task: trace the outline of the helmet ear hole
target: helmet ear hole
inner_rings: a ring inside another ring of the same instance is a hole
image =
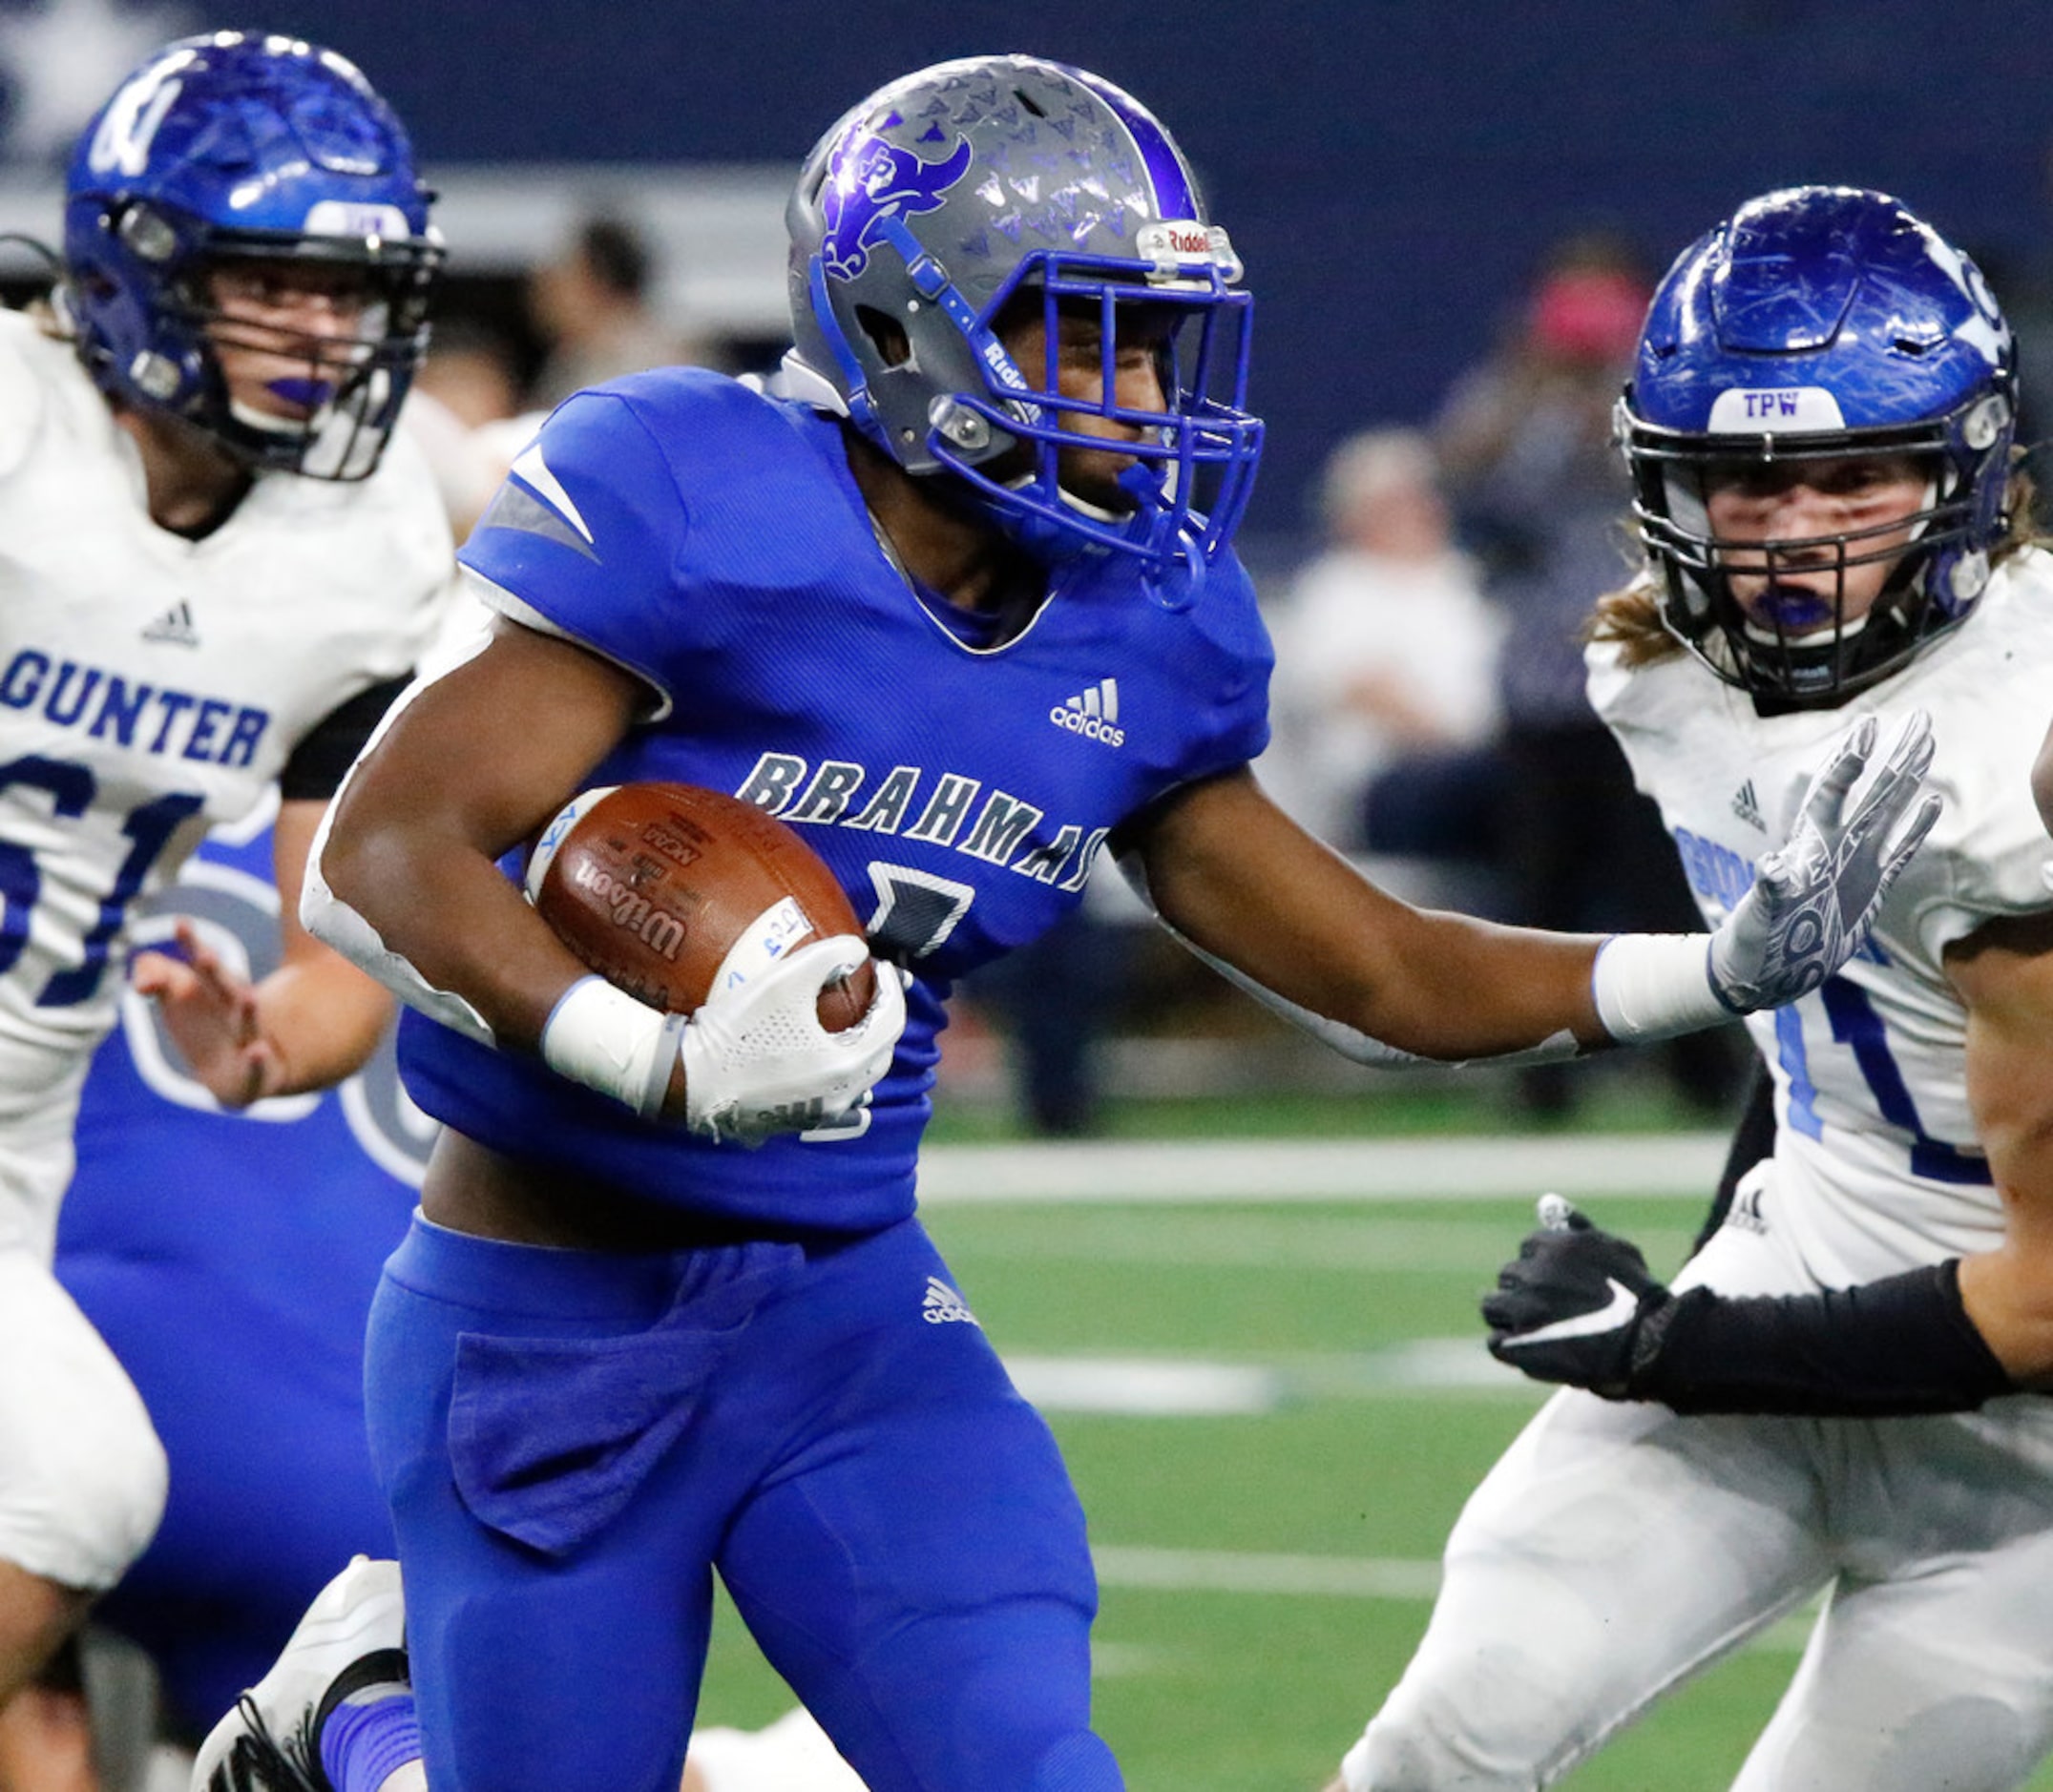
[[[914,359],[911,344],[905,327],[895,317],[873,306],[858,305],[854,308],[855,321],[870,342],[881,361],[887,367],[899,367],[912,363]]]

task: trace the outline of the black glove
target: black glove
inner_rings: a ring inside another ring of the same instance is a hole
[[[1539,1380],[1579,1386],[1610,1399],[1633,1398],[1636,1349],[1644,1323],[1671,1301],[1669,1290],[1652,1277],[1640,1248],[1599,1228],[1559,1196],[1540,1198],[1541,1227],[1525,1238],[1519,1256],[1499,1270],[1497,1288],[1481,1301],[1481,1314],[1491,1330],[1488,1346],[1493,1356]]]

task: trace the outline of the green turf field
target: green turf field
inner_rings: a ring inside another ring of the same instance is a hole
[[[1493,1365],[1480,1346],[1474,1301],[1532,1214],[1526,1196],[1236,1200],[1213,1188],[1202,1201],[933,1199],[927,1219],[983,1325],[1054,1424],[1088,1510],[1103,1589],[1098,1630],[1098,1720],[1136,1792],[1316,1792],[1406,1658],[1425,1621],[1439,1544],[1467,1490],[1538,1404],[1538,1394]],[[1800,1632],[1792,1621],[1674,1698],[1566,1782],[1577,1792],[1695,1792],[1726,1787],[1795,1662]],[[724,1611],[701,1717],[707,1722],[759,1723],[789,1700]],[[1658,1270],[1683,1257],[1702,1202],[1585,1194],[1585,1205],[1642,1242]],[[1288,1169],[1281,1144],[1270,1159],[1242,1152],[1249,1198]],[[1558,1137],[1534,1144],[1536,1169],[1575,1194]],[[1084,1158],[1052,1158],[1051,1180]],[[974,1166],[949,1187],[976,1188]]]

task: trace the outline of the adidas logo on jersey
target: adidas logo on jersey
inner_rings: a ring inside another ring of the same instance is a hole
[[[1755,1186],[1742,1186],[1735,1194],[1723,1221],[1724,1225],[1764,1236],[1770,1233],[1770,1223],[1763,1207],[1763,1188]]]
[[[937,1278],[929,1276],[921,1317],[929,1323],[965,1323],[974,1325],[979,1323],[957,1292]]]
[[[1731,811],[1739,820],[1764,832],[1768,830],[1759,806],[1753,783],[1750,778],[1742,784],[1731,800]]]
[[[199,643],[189,602],[181,599],[142,630],[142,638],[147,641],[197,647]]]
[[[1051,709],[1050,719],[1056,725],[1116,748],[1123,743],[1124,732],[1119,725],[1119,702],[1117,679],[1104,678],[1097,685]]]

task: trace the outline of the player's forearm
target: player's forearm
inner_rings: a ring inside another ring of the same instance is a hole
[[[378,983],[334,954],[324,954],[325,963],[286,964],[256,985],[258,1026],[275,1053],[280,1072],[267,1095],[287,1095],[333,1086],[359,1070],[374,1052],[392,1011],[392,996]]]
[[[1420,910],[1387,894],[1289,820],[1242,772],[1181,793],[1142,825],[1121,859],[1167,927],[1244,986],[1337,1044],[1343,1032],[1400,1053],[1446,1061],[1509,1055],[1553,1043],[1561,1051],[1605,1042],[1589,988],[1598,940],[1501,927],[1462,916]]]
[[[1569,1035],[1584,1051],[1611,1044],[1592,997],[1592,975],[1599,939],[1502,927],[1454,914],[1414,910],[1395,930],[1372,971],[1355,990],[1352,1011],[1339,1017],[1376,1039],[1423,1057],[1457,1062],[1524,1052]]]
[[[585,970],[483,851],[466,843],[460,833],[409,824],[381,825],[376,814],[359,814],[353,826],[345,813],[327,843],[319,872],[343,913],[305,913],[310,929],[406,1002],[435,1014],[436,1007],[421,999],[424,990],[445,992],[473,1010],[496,1042],[534,1050],[555,1005]],[[363,928],[340,925],[346,917],[362,922]]]
[[[2017,1381],[1966,1313],[1954,1261],[1865,1284],[1798,1296],[1732,1298],[1699,1287],[1677,1297],[1646,1322],[1629,1391],[1632,1398],[1658,1400],[1683,1412],[1774,1412],[1832,1416],[1883,1417],[1974,1409],[1989,1398],[2015,1390]]]

